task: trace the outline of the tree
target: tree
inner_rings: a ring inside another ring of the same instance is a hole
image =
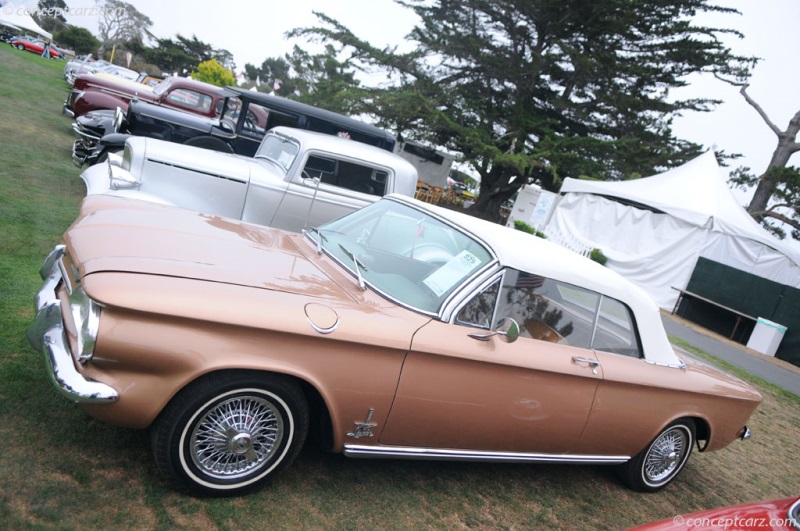
[[[562,177],[587,175],[605,179],[623,179],[677,165],[698,154],[701,147],[673,137],[671,119],[685,110],[706,111],[719,102],[712,99],[670,100],[669,89],[684,86],[690,73],[714,72],[745,79],[756,59],[736,56],[721,44],[719,35],[734,31],[693,25],[692,18],[699,12],[739,13],[734,10],[710,5],[704,0],[475,0],[406,0],[399,3],[414,10],[421,20],[408,37],[417,46],[414,52],[399,53],[393,48],[379,49],[360,39],[336,21],[318,13],[322,26],[294,30],[290,36],[303,36],[335,44],[356,68],[386,73],[394,82],[393,86],[371,90],[367,105],[385,127],[461,154],[481,175],[481,191],[475,207],[484,217],[499,218],[499,207],[526,183],[536,182],[555,191]]]
[[[128,42],[143,43],[147,37],[153,36],[149,30],[152,25],[151,19],[126,2],[119,0],[97,0],[99,19],[98,23],[100,39],[104,48],[111,48],[112,46]]]
[[[194,35],[189,39],[177,33],[176,38],[156,38],[156,46],[150,47],[138,42],[129,42],[124,45],[132,52],[144,58],[147,62],[158,66],[164,71],[177,73],[181,75],[185,75],[196,70],[199,64],[215,58],[221,65],[229,70],[233,70],[235,66],[229,51],[222,49],[215,49],[210,45],[201,41]]]
[[[100,46],[100,41],[90,32],[84,28],[71,25],[67,26],[53,34],[53,38],[60,45],[73,50],[78,54],[91,54],[96,52]]]
[[[54,33],[63,29],[67,26],[64,13],[68,12],[68,7],[64,0],[39,0],[37,4],[37,8],[36,12],[33,16],[35,22],[45,30],[49,32]]]
[[[754,108],[762,119],[777,137],[777,144],[766,171],[757,177],[750,173],[750,168],[739,168],[731,175],[731,183],[746,189],[756,185],[756,190],[747,209],[751,216],[780,238],[786,237],[785,231],[776,221],[791,226],[794,239],[800,239],[800,169],[787,165],[791,156],[800,151],[798,136],[800,132],[800,110],[796,112],[785,130],[781,131],[769,117],[763,109],[747,92],[748,84],[724,80],[729,83],[740,86],[740,92],[750,106]]]
[[[199,64],[197,70],[191,73],[192,80],[193,79],[219,86],[228,86],[236,84],[235,75],[220,64],[217,60],[212,58]]]
[[[328,45],[322,53],[313,55],[295,46],[291,54],[280,57],[266,58],[259,68],[251,64],[245,64],[245,75],[252,81],[258,81],[258,90],[263,82],[264,91],[273,91],[275,81],[280,81],[280,88],[277,94],[299,101],[344,114],[359,114],[363,108],[361,104],[365,95],[352,67],[347,61],[343,62],[337,60],[334,46]]]

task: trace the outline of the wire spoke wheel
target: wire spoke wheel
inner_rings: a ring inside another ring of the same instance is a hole
[[[224,401],[205,413],[198,421],[191,433],[189,443],[192,449],[192,460],[196,466],[210,476],[221,478],[234,478],[246,474],[260,466],[271,458],[278,444],[285,435],[284,425],[279,412],[275,405],[266,399],[250,396],[243,396]]]
[[[166,407],[154,424],[151,434],[154,457],[161,472],[178,486],[195,494],[219,496],[229,496],[241,494],[261,485],[275,473],[289,465],[298,455],[308,432],[309,418],[307,401],[299,386],[288,379],[245,371],[225,371],[215,374],[210,374],[187,386]]]
[[[657,483],[670,476],[681,463],[687,451],[688,445],[690,442],[688,433],[683,428],[675,427],[664,432],[655,440],[645,458],[645,474],[650,482]]]
[[[695,437],[695,425],[693,419],[682,419],[672,423],[662,430],[648,446],[619,468],[621,479],[630,487],[641,492],[654,492],[660,490],[673,481],[683,468],[691,454]]]

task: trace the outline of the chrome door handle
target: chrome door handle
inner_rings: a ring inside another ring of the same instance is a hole
[[[581,357],[573,356],[572,361],[576,363],[586,363],[590,365],[591,367],[595,368],[599,366],[600,366],[600,362],[597,360],[593,359],[589,359]]]

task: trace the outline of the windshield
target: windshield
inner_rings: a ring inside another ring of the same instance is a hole
[[[171,79],[167,78],[167,79],[157,85],[154,89],[154,93],[159,96],[165,92],[170,85],[171,87]]]
[[[448,296],[473,275],[494,259],[493,255],[476,240],[461,231],[418,209],[390,200],[381,200],[349,215],[315,229],[309,235],[319,248],[333,257],[357,277],[358,281],[395,301],[427,313],[436,314]]]
[[[267,159],[277,164],[287,170],[291,167],[299,151],[299,143],[295,140],[286,136],[272,133],[265,136],[258,150],[255,155],[255,158]]]

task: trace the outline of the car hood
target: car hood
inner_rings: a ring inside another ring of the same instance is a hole
[[[120,79],[110,79],[92,74],[82,74],[76,78],[73,87],[76,90],[103,90],[126,95],[148,101],[155,101],[156,97],[151,88],[141,84]]]
[[[154,104],[155,98],[142,98],[132,101],[128,111],[129,115],[132,114],[145,117],[159,121],[164,121],[174,126],[175,124],[208,134],[219,121],[205,116],[186,111],[174,109],[160,105]],[[136,131],[136,120],[129,126],[131,134],[141,134]],[[127,119],[131,120],[130,115]]]
[[[331,267],[321,268],[299,250],[297,242],[302,236],[260,226],[148,202],[95,194],[85,199],[79,217],[64,236],[68,251],[82,278],[104,272],[130,273],[189,279],[304,294],[322,300],[351,299],[346,278]]]

